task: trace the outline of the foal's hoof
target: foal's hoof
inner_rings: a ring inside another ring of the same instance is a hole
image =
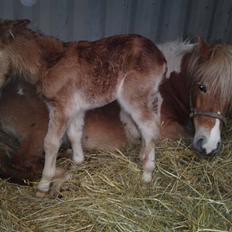
[[[59,197],[58,198],[62,197],[62,195],[61,191],[64,190],[63,184],[67,181],[71,180],[72,178],[72,174],[68,172],[66,172],[63,170],[61,170],[57,176],[53,179],[50,192],[49,193],[50,196],[54,198],[55,198]]]
[[[73,160],[75,164],[80,164],[84,162],[84,156],[73,156]]]
[[[40,198],[44,198],[45,197],[47,192],[43,192],[38,190],[36,193],[36,197]]]
[[[143,181],[146,183],[150,183],[152,179],[152,174],[153,173],[149,172],[144,171],[143,174]]]

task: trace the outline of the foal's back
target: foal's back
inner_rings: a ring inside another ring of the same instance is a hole
[[[67,48],[65,54],[58,62],[58,63],[48,70],[48,74],[42,80],[42,92],[46,97],[51,98],[58,95],[72,95],[78,89],[86,96],[86,100],[92,103],[96,102],[98,98],[103,98],[107,99],[107,103],[115,99],[116,89],[122,79],[131,72],[142,74],[133,77],[142,79],[160,72],[163,67],[165,60],[159,49],[155,46],[153,42],[146,38],[139,35],[118,35],[109,37],[92,42],[86,41],[67,43]],[[99,105],[104,105],[106,101],[104,101]]]

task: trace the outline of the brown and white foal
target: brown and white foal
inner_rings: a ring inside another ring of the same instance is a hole
[[[73,160],[77,163],[81,163],[84,159],[81,143],[82,131],[85,112],[90,109],[103,106],[113,101],[117,100],[124,111],[132,118],[139,128],[144,142],[141,155],[144,170],[143,179],[147,182],[151,181],[155,157],[153,141],[159,136],[160,114],[161,99],[158,87],[166,70],[166,61],[159,49],[149,40],[139,35],[119,35],[92,42],[81,42],[65,43],[50,37],[46,37],[27,29],[28,20],[0,22],[0,86],[5,83],[10,73],[15,72],[21,72],[29,82],[35,84],[47,104],[49,111],[49,122],[48,131],[44,141],[45,163],[41,180],[38,186],[39,192],[48,192],[51,181],[55,174],[57,153],[63,136],[66,131],[72,145],[73,153]]]

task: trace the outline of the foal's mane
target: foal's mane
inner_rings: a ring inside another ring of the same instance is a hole
[[[42,33],[34,31],[27,27],[25,27],[16,33],[23,36],[28,39],[32,39],[36,41],[39,46],[47,52],[45,53],[53,53],[62,52],[66,45],[63,41],[59,40],[59,39],[52,36],[43,35]]]
[[[0,38],[5,46],[4,49],[13,64],[13,67],[17,67],[12,71],[16,71],[21,74],[25,77],[29,77],[32,81],[32,82],[36,82],[37,78],[36,75],[41,71],[41,67],[49,68],[58,62],[64,55],[66,51],[67,44],[53,37],[49,36],[42,35],[41,33],[32,31],[31,29],[27,27],[29,20],[10,20],[6,21],[0,22],[0,32],[2,32]]]
[[[232,46],[227,44],[218,43],[209,46],[208,54],[203,54],[200,48],[196,45],[193,49],[192,53],[189,60],[187,71],[187,75],[190,79],[191,83],[195,82],[202,83],[206,84],[210,89],[210,94],[217,96],[222,106],[227,106],[230,110],[232,107],[232,102],[231,104],[232,94]]]

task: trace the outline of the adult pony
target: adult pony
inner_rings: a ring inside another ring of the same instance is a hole
[[[140,156],[143,161],[143,179],[147,182],[151,181],[155,156],[153,142],[159,136],[160,114],[161,99],[158,88],[166,69],[166,61],[159,49],[149,40],[141,36],[135,35],[124,35],[105,38],[94,42],[64,43],[53,38],[40,35],[28,29],[29,20],[21,20],[17,21],[4,21],[0,23],[0,53],[1,66],[0,83],[2,87],[9,77],[10,72],[22,73],[28,82],[35,84],[47,105],[49,110],[49,122],[48,131],[44,140],[45,162],[41,180],[38,186],[38,196],[48,191],[52,179],[55,175],[57,154],[62,138],[66,131],[72,146],[74,162],[81,163],[84,159],[81,142],[85,112],[117,100],[120,105],[136,123],[141,133],[144,143]]]
[[[166,76],[170,78],[164,83],[160,87],[161,94],[164,98],[161,111],[161,117],[163,116],[162,110],[168,108],[168,104],[175,104],[179,105],[176,109],[172,107],[168,109],[174,110],[171,115],[177,116],[176,120],[181,125],[186,125],[187,117],[192,117],[195,131],[193,141],[193,148],[200,154],[205,157],[210,157],[214,155],[220,150],[221,144],[221,131],[226,122],[225,115],[231,110],[232,86],[232,46],[227,44],[217,43],[208,44],[199,38],[198,43],[193,45],[187,43],[173,42],[162,44],[158,46],[165,56],[167,60],[168,71]],[[176,87],[181,86],[182,90],[174,90],[172,84],[175,84],[174,80],[182,81],[182,85],[176,84]],[[179,112],[185,113],[182,116]],[[161,119],[161,123],[166,122]]]
[[[186,73],[189,80],[190,96],[190,116],[192,117],[194,122],[195,132],[193,143],[193,147],[200,153],[208,157],[218,152],[221,146],[221,129],[226,123],[225,115],[231,110],[232,84],[232,46],[227,44],[208,44],[203,41],[200,41],[200,46],[193,49],[192,53],[189,57]]]

